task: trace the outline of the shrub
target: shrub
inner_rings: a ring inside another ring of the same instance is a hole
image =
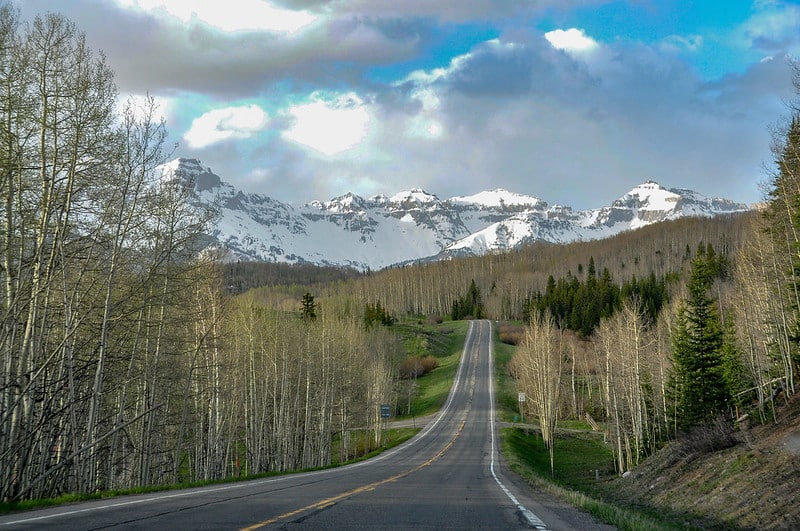
[[[734,429],[731,423],[723,417],[718,416],[712,421],[706,424],[694,427],[679,436],[679,452],[685,457],[691,459],[707,454],[735,446],[738,442]]]
[[[438,362],[435,356],[429,355],[427,356],[410,356],[401,362],[399,369],[399,378],[406,380],[421,377],[434,369],[438,366]]]
[[[499,327],[499,338],[501,342],[511,345],[518,345],[524,337],[525,333],[525,328],[520,325],[514,325],[504,324]]]

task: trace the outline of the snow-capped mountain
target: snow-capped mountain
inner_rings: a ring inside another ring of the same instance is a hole
[[[747,210],[749,206],[724,199],[706,197],[690,190],[665,188],[651,180],[639,185],[608,206],[590,210],[576,211],[567,206],[549,205],[541,199],[500,189],[443,200],[420,189],[412,189],[389,197],[381,195],[365,198],[350,193],[327,201],[315,201],[302,205],[292,205],[258,194],[246,194],[225,182],[197,160],[180,158],[162,166],[162,178],[184,180],[193,187],[198,205],[213,206],[220,214],[210,239],[226,251],[228,259],[351,266],[360,269],[377,269],[401,263],[506,250],[539,241],[559,243],[603,238],[653,223],[688,216],[711,216]]]

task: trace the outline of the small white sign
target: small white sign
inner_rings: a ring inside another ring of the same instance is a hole
[[[518,392],[518,401],[521,402],[525,402],[526,400],[526,395],[524,392],[520,392],[519,394]]]

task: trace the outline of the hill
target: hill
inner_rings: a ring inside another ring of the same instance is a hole
[[[683,441],[671,443],[637,467],[628,476],[614,480],[610,487],[622,501],[686,514],[688,524],[706,528],[709,521],[715,521],[734,529],[800,529],[800,447],[800,397],[796,394],[787,400],[779,399],[781,405],[775,412],[775,421],[727,434],[712,430],[694,433]]]

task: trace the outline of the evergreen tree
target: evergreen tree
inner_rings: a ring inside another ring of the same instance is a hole
[[[307,291],[303,296],[301,302],[301,314],[304,321],[310,322],[315,320],[317,316],[316,313],[316,304],[313,296]]]
[[[689,296],[682,303],[677,316],[676,331],[673,337],[673,387],[676,403],[676,426],[681,429],[704,424],[727,409],[731,398],[723,373],[722,349],[724,341],[722,326],[714,301],[707,295],[714,279],[705,248],[701,247],[696,258],[692,262],[692,269],[688,286]]]
[[[752,399],[751,393],[746,393],[747,389],[752,389],[754,385],[753,379],[750,373],[747,369],[742,359],[742,355],[735,342],[736,332],[734,324],[731,318],[727,318],[725,322],[723,336],[723,344],[721,349],[722,371],[723,376],[729,394],[732,398],[732,403],[738,407],[745,405]]]
[[[374,305],[367,303],[365,306],[363,321],[366,329],[372,328],[377,323],[386,326],[392,326],[396,320],[390,313],[385,310],[378,300]]]
[[[451,316],[453,320],[458,320],[466,318],[482,319],[485,314],[483,303],[480,291],[477,287],[473,278],[464,298],[454,300],[452,304]]]

